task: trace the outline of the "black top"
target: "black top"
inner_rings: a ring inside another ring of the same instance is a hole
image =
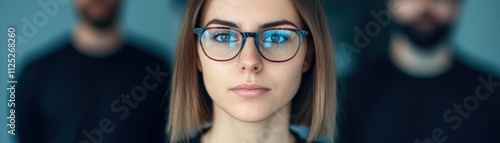
[[[209,129],[210,128],[206,128],[204,129],[194,137],[189,140],[189,143],[201,143],[201,138],[202,134],[206,133]],[[295,139],[295,143],[305,143],[306,141],[298,136],[299,135],[294,132],[290,130],[290,131],[293,135]],[[312,142],[315,143],[317,142]]]
[[[125,43],[120,51],[110,56],[103,58],[93,58],[79,53],[71,43],[60,45],[58,50],[28,65],[24,70],[18,82],[16,109],[18,135],[20,143],[87,143],[95,142],[112,143],[163,143],[165,139],[165,108],[169,102],[164,101],[169,81],[167,76],[169,72],[167,65],[162,61]]]
[[[407,75],[396,68],[387,56],[368,68],[362,69],[351,78],[345,81],[347,83],[345,95],[340,99],[341,103],[339,118],[339,139],[341,143],[421,143],[435,143],[439,142],[456,143],[500,143],[500,80],[489,74],[484,74],[467,67],[458,61],[454,61],[452,68],[446,74],[433,78],[417,78]],[[488,93],[490,96],[481,96]]]

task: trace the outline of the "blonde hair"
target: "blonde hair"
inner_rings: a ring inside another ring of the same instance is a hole
[[[310,52],[314,53],[312,58],[313,62],[311,68],[303,75],[301,85],[296,95],[292,101],[292,107],[291,124],[305,125],[311,128],[307,139],[308,142],[314,141],[318,136],[323,135],[333,142],[335,121],[336,101],[336,77],[334,60],[333,55],[333,44],[331,40],[327,19],[321,1],[317,0],[292,0],[306,27],[311,32],[311,36],[308,37],[309,43],[308,47],[313,47]],[[202,80],[201,74],[197,69],[196,65],[198,64],[197,38],[193,33],[193,29],[199,25],[200,13],[205,0],[189,0],[183,21],[183,26],[180,34],[176,53],[174,70],[173,75],[167,131],[170,137],[170,142],[187,142],[191,136],[201,130],[212,118],[211,108],[212,102],[205,89]]]

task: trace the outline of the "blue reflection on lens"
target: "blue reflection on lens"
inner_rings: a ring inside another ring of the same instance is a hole
[[[263,33],[263,38],[262,44],[263,48],[270,48],[277,45],[284,45],[288,44],[291,33],[291,31],[285,30],[271,30]]]
[[[235,48],[236,46],[236,42],[230,42],[229,44],[229,48]]]

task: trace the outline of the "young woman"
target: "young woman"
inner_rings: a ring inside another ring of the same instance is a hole
[[[320,0],[189,0],[177,48],[167,129],[170,137],[170,142],[232,143],[239,142],[312,142],[320,136],[324,136],[333,141],[334,132],[336,99],[335,92],[335,74],[332,44],[326,17]],[[288,129],[291,124],[308,126],[310,130],[307,140],[302,139]]]

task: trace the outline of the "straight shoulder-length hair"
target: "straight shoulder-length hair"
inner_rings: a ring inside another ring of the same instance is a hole
[[[306,38],[308,41],[308,51],[312,53],[312,65],[310,69],[304,73],[302,79],[298,92],[292,100],[292,109],[290,117],[291,124],[309,126],[310,131],[306,140],[310,142],[321,136],[327,137],[332,142],[334,137],[336,107],[336,81],[335,64],[333,55],[333,42],[332,42],[325,12],[321,0],[292,0],[306,28],[311,34]],[[202,130],[203,127],[212,120],[212,102],[203,84],[202,75],[197,69],[197,65],[199,61],[197,46],[198,39],[192,31],[199,26],[200,17],[200,13],[206,0],[189,0],[186,9],[176,51],[174,68],[171,89],[171,93],[168,122],[166,127],[170,142],[186,142],[195,134]]]

